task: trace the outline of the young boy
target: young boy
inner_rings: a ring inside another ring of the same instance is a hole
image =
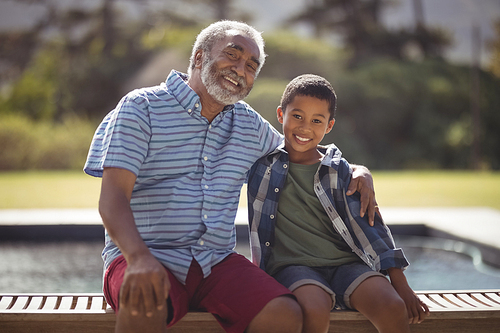
[[[248,199],[252,261],[292,291],[301,305],[304,316],[303,332],[328,332],[330,310],[334,307],[354,309],[364,314],[380,332],[409,332],[409,323],[420,323],[429,312],[427,306],[419,300],[408,284],[403,272],[408,263],[401,249],[396,249],[391,233],[380,217],[376,216],[374,227],[369,225],[367,217],[360,217],[359,195],[345,196],[353,170],[334,144],[324,147],[318,146],[325,134],[330,133],[335,121],[336,95],[329,82],[322,77],[308,74],[297,77],[287,85],[277,112],[278,120],[283,125],[284,143],[273,152],[257,161],[249,172],[248,185]],[[390,281],[383,274],[389,274]]]

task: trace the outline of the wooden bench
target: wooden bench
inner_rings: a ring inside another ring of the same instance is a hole
[[[4,333],[37,332],[69,332],[73,333],[86,332],[98,333],[103,332],[113,332],[115,321],[114,313],[107,304],[102,294],[0,294],[0,332]],[[428,305],[432,315],[421,324],[412,326],[412,332],[438,332],[442,333],[471,332],[500,332],[500,290],[440,291],[418,292],[419,297]],[[332,311],[331,316],[331,323],[329,332],[377,332],[368,320],[358,312],[352,311]],[[215,333],[224,332],[211,314],[203,312],[190,312],[182,320],[169,330],[170,333],[193,332]]]

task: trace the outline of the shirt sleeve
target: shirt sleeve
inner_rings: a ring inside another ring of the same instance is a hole
[[[101,177],[105,167],[113,167],[122,168],[131,171],[137,176],[142,165],[147,155],[151,134],[151,130],[149,118],[147,98],[137,93],[131,93],[122,99],[115,109],[108,114],[101,123],[95,132],[84,168],[84,172],[92,176]]]
[[[373,227],[369,225],[367,213],[362,218],[360,215],[360,194],[357,192],[350,196],[346,196],[346,208],[350,229],[364,253],[374,261],[376,270],[385,274],[387,269],[393,267],[405,269],[409,264],[401,248],[396,248],[394,240],[390,231],[379,215],[375,214],[375,224]],[[348,162],[342,158],[341,165],[339,169],[339,179],[342,183],[341,186],[346,190],[350,182],[352,175],[352,169]]]
[[[262,147],[262,155],[259,157],[265,156],[272,152],[280,145],[283,140],[283,136],[265,119],[257,113],[257,127],[259,131],[260,140]]]

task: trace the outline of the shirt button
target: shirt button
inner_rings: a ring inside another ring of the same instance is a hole
[[[202,240],[200,240],[199,243],[200,245],[204,245],[204,241]]]
[[[274,190],[277,194],[279,192],[279,188],[275,188]]]
[[[205,185],[204,188],[207,189],[210,187],[207,185]]]
[[[205,214],[204,217],[204,219],[208,219],[208,215]]]
[[[206,157],[205,155],[204,160],[207,161],[208,159],[207,155]]]
[[[283,168],[287,169],[286,168],[289,166],[287,164],[283,164]]]
[[[199,107],[199,103],[195,103],[195,107],[198,108]]]
[[[192,111],[192,109],[188,109],[188,113],[191,113]]]
[[[273,219],[276,217],[274,215],[270,215],[270,218]]]
[[[267,246],[270,246],[270,242],[266,242],[265,245],[265,246],[269,247]]]
[[[212,125],[209,125],[209,129],[213,128],[212,127]]]

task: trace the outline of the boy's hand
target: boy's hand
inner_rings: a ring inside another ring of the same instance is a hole
[[[120,309],[128,309],[131,315],[135,316],[139,315],[148,317],[152,317],[156,311],[162,311],[166,304],[170,288],[170,284],[167,272],[161,263],[149,253],[135,257],[133,260],[129,260],[120,292]]]
[[[404,301],[406,305],[407,310],[410,324],[421,323],[429,314],[429,310],[426,304],[420,300],[408,284],[403,272],[401,269],[393,268],[394,269],[389,269],[389,273],[392,285]]]
[[[351,195],[356,192],[360,192],[360,216],[363,217],[367,211],[368,213],[369,224],[373,227],[374,223],[375,213],[378,213],[380,217],[381,217],[375,197],[374,187],[373,180],[372,176],[370,172],[366,167],[358,165],[351,165],[353,169],[352,179],[351,180],[346,194]]]

